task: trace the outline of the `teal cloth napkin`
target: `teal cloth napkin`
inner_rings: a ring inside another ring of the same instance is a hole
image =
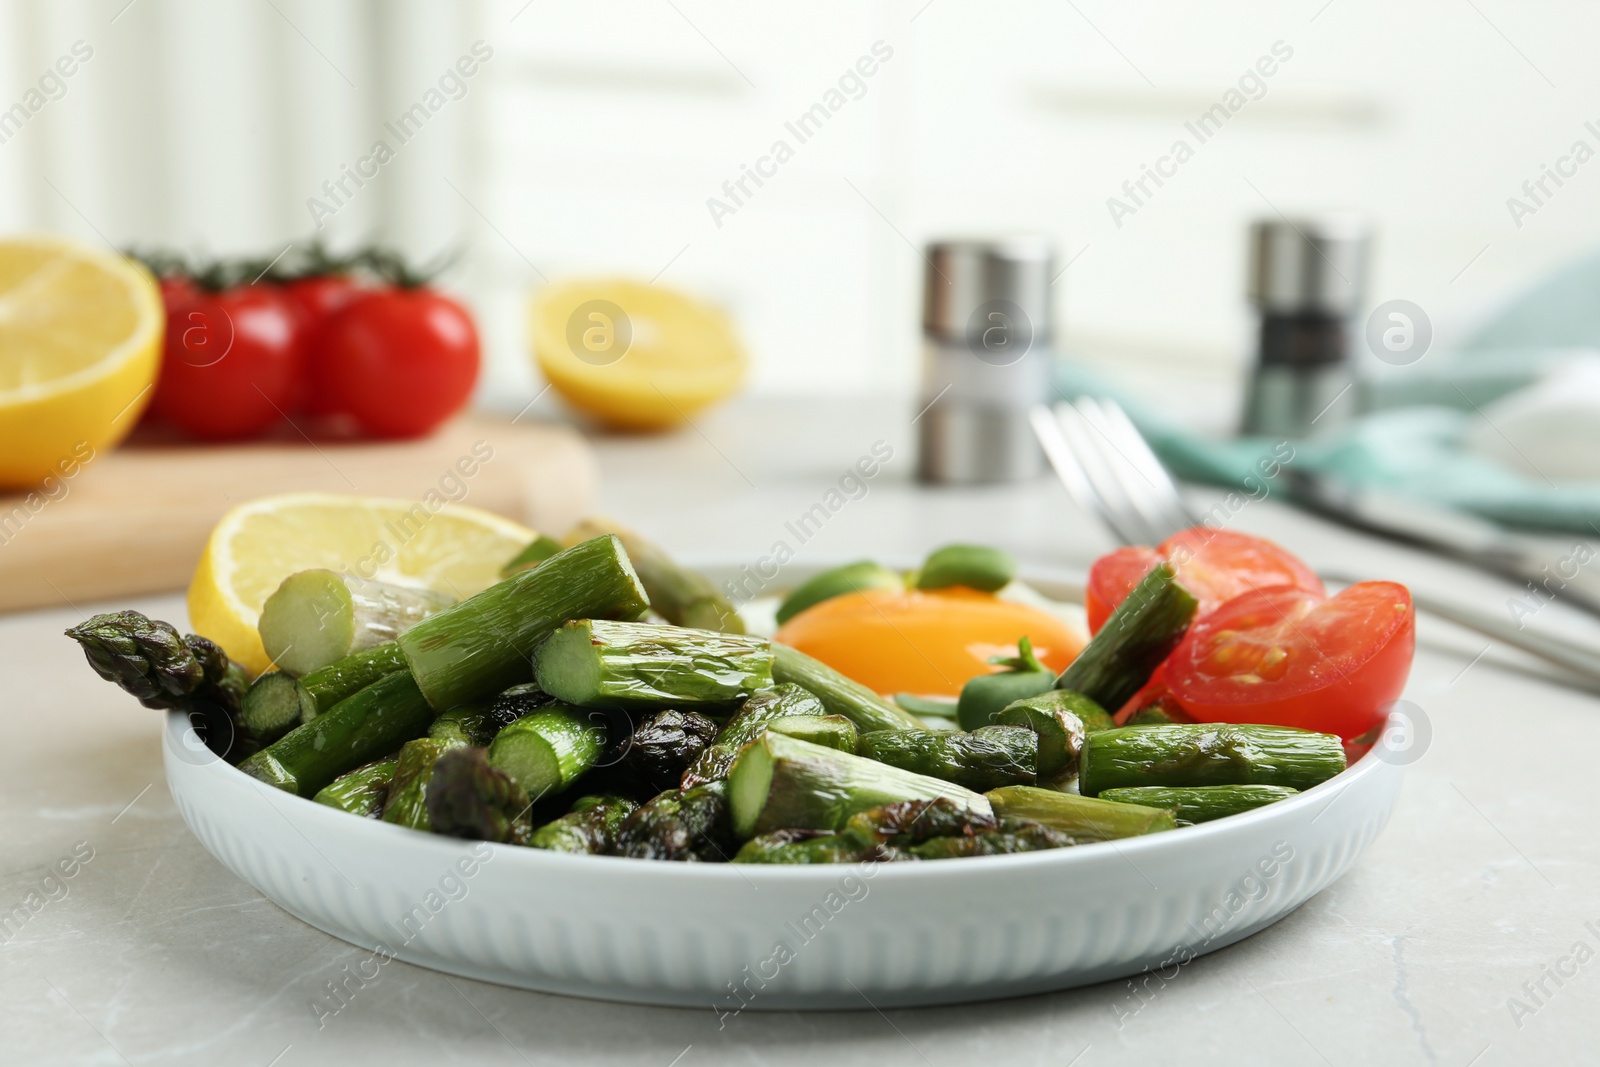
[[[1507,524],[1592,533],[1600,531],[1600,485],[1555,486],[1528,478],[1465,451],[1459,443],[1478,413],[1434,404],[1375,411],[1328,435],[1294,443],[1289,466],[1455,509]],[[1120,402],[1156,452],[1180,479],[1232,487],[1259,497],[1265,473],[1283,463],[1285,448],[1277,439],[1248,437],[1220,441],[1197,435],[1114,388],[1080,365],[1065,361],[1057,367],[1056,384],[1062,395],[1110,396]]]

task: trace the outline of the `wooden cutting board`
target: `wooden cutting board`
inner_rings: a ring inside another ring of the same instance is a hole
[[[128,595],[186,589],[201,550],[216,521],[233,505],[263,495],[301,491],[350,493],[418,500],[430,490],[548,531],[563,531],[591,510],[598,478],[593,452],[578,434],[564,427],[473,416],[451,424],[424,441],[394,443],[288,440],[230,444],[136,442],[95,459],[74,477],[33,494],[0,495],[0,611],[67,603],[84,606]],[[481,459],[487,449],[491,458],[464,466],[475,471],[463,478],[455,465],[463,457]]]

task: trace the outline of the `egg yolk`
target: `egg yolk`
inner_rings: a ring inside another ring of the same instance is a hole
[[[830,598],[794,616],[778,630],[775,639],[810,655],[881,694],[908,693],[930,696],[956,696],[969,678],[1003,669],[988,662],[990,656],[1016,656],[1019,637],[1028,636],[1039,659],[1053,670],[1062,671],[1082,649],[1085,640],[1070,624],[1040,609],[960,586],[932,591],[875,589]]]

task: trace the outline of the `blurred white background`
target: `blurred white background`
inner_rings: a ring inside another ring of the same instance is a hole
[[[705,0],[543,0],[449,4],[388,0],[8,0],[0,10],[0,109],[24,105],[0,120],[0,230],[65,232],[118,244],[266,254],[318,234],[307,202],[384,140],[395,153],[320,232],[336,246],[379,237],[424,258],[459,243],[468,253],[449,281],[478,308],[492,360],[483,400],[507,405],[537,389],[520,322],[527,292],[544,278],[594,272],[630,274],[712,297],[736,314],[756,359],[754,390],[814,394],[908,393],[915,383],[922,240],[949,233],[1039,229],[1057,240],[1066,270],[1055,287],[1063,346],[1094,361],[1152,369],[1172,380],[1233,381],[1249,353],[1251,316],[1243,300],[1244,228],[1257,215],[1353,207],[1378,224],[1371,303],[1403,297],[1424,307],[1446,347],[1517,290],[1591,247],[1600,221],[1600,162],[1583,166],[1518,227],[1506,202],[1581,139],[1600,149],[1600,74],[1588,53],[1600,30],[1600,7],[1572,2],[1316,0],[1268,5],[1242,0],[983,4],[966,0],[749,5]],[[1204,145],[1185,130],[1278,43],[1293,53]],[[785,130],[878,44],[892,53],[806,144]],[[1118,227],[1106,203],[1183,137],[1196,154]],[[719,225],[706,203],[783,138],[795,155]],[[446,100],[404,144],[386,126],[419,102],[479,40],[493,55],[436,99]],[[59,83],[46,75],[78,42],[93,55]]]

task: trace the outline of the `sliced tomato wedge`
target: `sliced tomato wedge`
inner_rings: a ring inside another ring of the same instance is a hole
[[[1115,608],[1157,563],[1167,560],[1174,568],[1179,584],[1199,601],[1196,618],[1202,618],[1226,601],[1245,592],[1276,586],[1290,586],[1320,594],[1326,593],[1321,580],[1304,562],[1270,540],[1243,533],[1201,526],[1178,532],[1155,548],[1140,546],[1120,548],[1096,560],[1089,572],[1085,601],[1091,634],[1097,631]]]
[[[1189,715],[1200,721],[1276,724],[1336,734],[1353,740],[1383,722],[1385,706],[1399,697],[1408,676],[1414,649],[1414,609],[1408,588],[1394,582],[1368,581],[1351,586],[1332,597],[1292,586],[1267,588],[1236,596],[1196,622],[1163,667],[1169,693]]]

